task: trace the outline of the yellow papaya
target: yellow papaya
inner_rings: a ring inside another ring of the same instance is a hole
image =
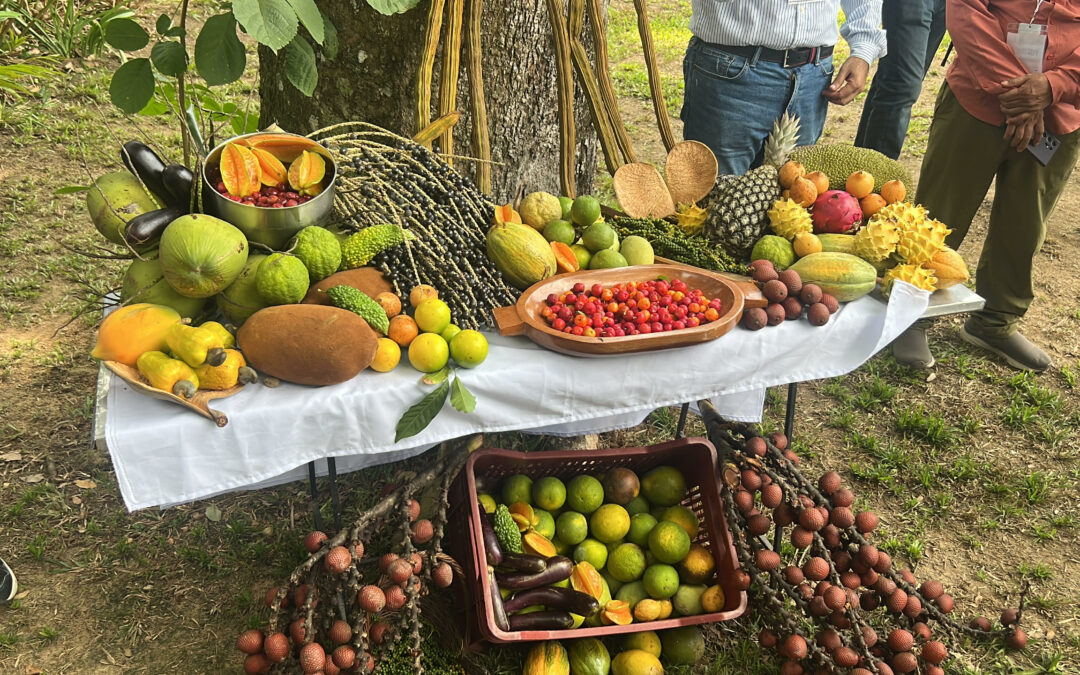
[[[173,327],[180,324],[181,316],[177,311],[169,307],[146,303],[138,303],[116,309],[104,319],[98,331],[97,342],[91,354],[95,359],[116,361],[134,368],[140,355],[148,351],[163,351],[167,347],[166,336]]]
[[[193,398],[199,386],[198,378],[193,369],[181,360],[172,358],[160,351],[152,350],[140,355],[137,360],[137,367],[140,374],[149,381],[153,387],[187,399]]]
[[[854,255],[834,252],[822,252],[809,255],[800,259],[788,268],[797,272],[804,283],[812,283],[821,287],[822,291],[831,295],[841,302],[849,302],[865,295],[872,291],[876,285],[877,271],[870,263]]]

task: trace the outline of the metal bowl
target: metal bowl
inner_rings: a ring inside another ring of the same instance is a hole
[[[293,207],[271,208],[261,207],[234,202],[218,192],[210,182],[208,175],[208,167],[217,166],[223,149],[228,143],[244,138],[270,134],[297,138],[310,143],[306,137],[280,132],[257,132],[232,138],[216,146],[207,156],[202,167],[203,203],[207,212],[234,225],[242,231],[250,241],[260,243],[276,250],[283,249],[294,235],[304,227],[323,225],[331,216],[334,198],[337,172],[335,163],[326,149],[319,146],[326,161],[327,182],[324,191],[308,201]]]

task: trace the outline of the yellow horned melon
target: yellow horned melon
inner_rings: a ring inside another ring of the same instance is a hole
[[[90,355],[96,359],[116,361],[132,367],[136,367],[138,357],[147,351],[164,351],[166,347],[165,337],[172,327],[180,323],[181,317],[177,311],[169,307],[147,303],[138,303],[116,309],[104,319],[98,331],[97,343]]]
[[[845,253],[823,252],[809,255],[799,260],[789,268],[797,272],[804,283],[813,283],[821,287],[824,292],[834,296],[840,302],[852,301],[871,292],[876,284],[877,272],[873,265],[857,256]]]
[[[953,249],[947,246],[932,257],[930,261],[923,263],[923,267],[932,271],[937,280],[936,289],[943,289],[966,282],[969,277],[968,269],[962,257]]]

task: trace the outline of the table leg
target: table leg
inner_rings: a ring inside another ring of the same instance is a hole
[[[328,457],[327,460],[332,504],[336,531],[341,531],[341,511],[340,504],[337,481],[336,460],[334,457]]]
[[[313,516],[316,530],[322,531],[323,529],[316,483],[316,471],[314,459],[308,463],[309,492],[312,500]]]
[[[793,382],[788,385],[788,390],[787,394],[785,418],[785,434],[789,439],[789,443],[792,436],[793,430],[796,405],[797,391],[798,384]]]
[[[687,402],[682,404],[677,424],[675,435],[675,439],[681,438],[683,434],[689,407],[689,402]]]

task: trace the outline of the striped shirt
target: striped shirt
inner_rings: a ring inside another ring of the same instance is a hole
[[[790,0],[692,0],[691,32],[702,41],[719,45],[763,47],[780,50],[798,48],[834,46],[838,39],[837,17],[842,7],[846,18],[839,31],[850,45],[851,54],[871,64],[886,52],[886,35],[881,26],[881,0],[823,0],[800,4],[791,4]]]

